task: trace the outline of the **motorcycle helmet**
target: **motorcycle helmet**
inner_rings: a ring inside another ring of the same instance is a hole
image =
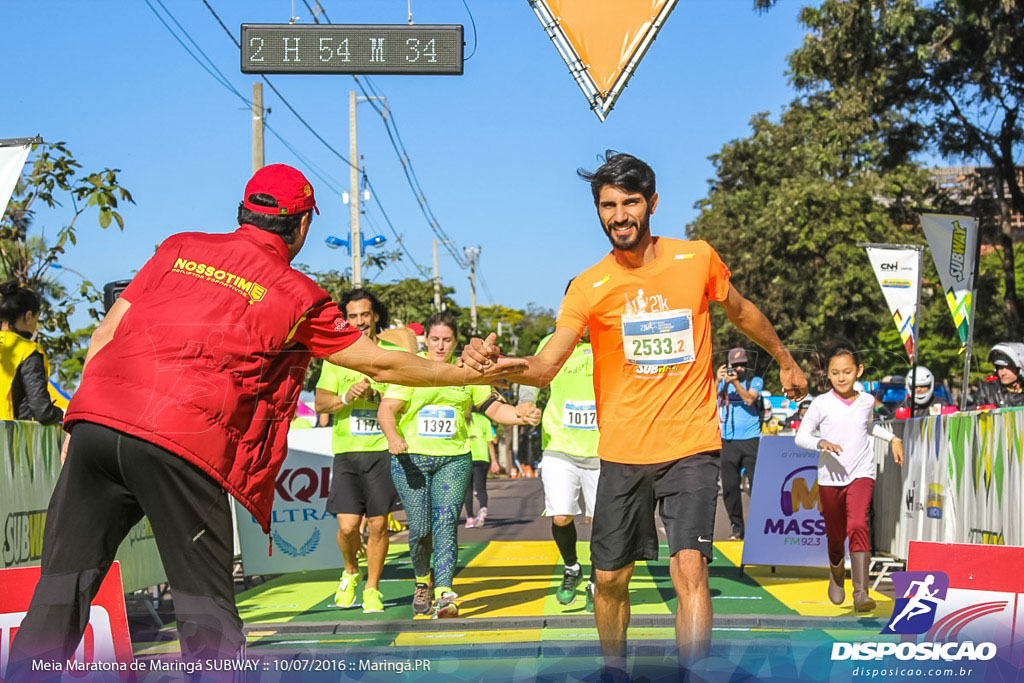
[[[1024,343],[1010,342],[1003,342],[992,347],[988,358],[989,362],[993,363],[997,368],[1001,366],[1010,366],[1019,377],[1022,369],[1024,369]]]
[[[927,367],[921,366],[917,366],[915,380],[915,374],[912,369],[907,375],[905,382],[906,389],[909,395],[912,395],[916,405],[921,406],[927,405],[931,400],[934,393],[934,375]],[[922,393],[917,392],[911,385],[911,381],[915,381],[917,387],[927,387],[927,391]]]

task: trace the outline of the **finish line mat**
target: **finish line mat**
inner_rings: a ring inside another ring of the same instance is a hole
[[[574,605],[560,606],[553,596],[561,581],[562,567],[552,542],[461,543],[454,588],[461,596],[461,618],[440,620],[411,618],[412,574],[407,545],[391,545],[380,586],[384,597],[384,613],[363,615],[358,602],[352,609],[340,609],[333,604],[340,570],[305,572],[278,576],[237,596],[238,607],[247,629],[246,681],[276,683],[286,681],[470,681],[483,680],[593,681],[603,662],[592,614],[587,613],[582,583]],[[709,657],[700,663],[698,673],[706,681],[823,681],[842,683],[867,674],[859,662],[831,660],[834,643],[897,641],[899,637],[879,634],[892,610],[892,600],[873,592],[879,607],[873,614],[855,615],[849,602],[837,608],[826,601],[827,579],[825,569],[739,567],[741,542],[715,543],[715,559],[708,569],[715,616]],[[664,545],[660,562],[638,563],[630,586],[632,615],[627,656],[634,681],[679,681],[673,623],[675,602]],[[175,661],[178,645],[173,640],[155,644],[135,644],[135,657],[153,672],[160,661]],[[888,673],[887,680],[960,680],[965,676],[945,673],[949,663],[915,662],[914,674]],[[1017,671],[1002,671],[1003,661],[969,663],[972,680],[1012,681]],[[588,569],[587,544],[581,543],[581,563]]]
[[[562,566],[554,543],[549,541],[461,543],[453,589],[459,594],[460,618],[475,619],[585,616],[585,582],[580,583],[575,604],[562,606],[553,597],[562,580]],[[384,613],[362,614],[361,593],[366,578],[358,584],[356,605],[348,609],[337,608],[333,601],[341,570],[324,570],[281,575],[236,596],[241,619],[248,625],[308,622],[368,622],[412,619],[411,603],[413,588],[412,571],[407,544],[391,544],[380,584],[385,608]],[[742,547],[741,542],[716,542],[713,562],[709,567],[711,593],[715,615],[751,615],[819,617],[865,617],[878,620],[891,614],[893,602],[887,596],[874,592],[870,593],[879,605],[874,612],[855,616],[849,596],[843,606],[832,605],[826,598],[827,582],[825,569],[792,568],[746,567],[741,574],[738,564]],[[673,615],[677,602],[669,573],[667,546],[661,546],[661,561],[637,563],[630,585],[631,606],[634,617],[648,615]],[[589,571],[589,544],[580,543],[580,563]]]

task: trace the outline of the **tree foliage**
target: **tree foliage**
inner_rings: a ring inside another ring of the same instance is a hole
[[[46,351],[62,382],[69,385],[78,379],[84,358],[83,339],[88,337],[92,328],[72,329],[70,319],[79,305],[85,305],[88,313],[97,322],[102,316],[101,301],[102,295],[90,281],[84,280],[74,294],[55,280],[53,272],[67,244],[76,245],[78,237],[77,219],[95,210],[98,225],[103,229],[115,224],[122,231],[125,223],[118,210],[120,202],[133,202],[131,195],[118,181],[119,169],[108,169],[79,175],[81,167],[63,141],[36,146],[27,166],[29,170],[21,176],[0,222],[0,276],[16,279],[39,292],[42,302],[39,341]],[[51,242],[40,234],[30,234],[36,217],[37,206],[60,210],[70,202],[70,220],[57,229]]]
[[[1024,99],[1024,4],[1018,0],[826,0],[816,7],[804,7],[799,19],[811,32],[789,60],[794,84],[804,92],[862,101],[869,116],[886,118],[892,111],[902,114],[901,122],[887,131],[888,146],[907,155],[924,150],[950,158],[992,167],[987,207],[981,207],[982,227],[987,239],[1001,246],[1004,296],[1002,310],[1010,336],[1020,338],[1022,331],[1009,208],[1024,215],[1024,188],[1015,169],[1024,147],[1021,105]],[[756,5],[767,9],[776,0],[757,0]]]
[[[867,352],[865,361],[878,375],[904,371],[908,363],[897,336],[895,343],[887,336],[896,332],[865,252],[858,242],[924,244],[923,234],[914,228],[913,208],[940,202],[925,171],[895,156],[883,133],[898,120],[879,120],[868,115],[860,102],[815,96],[791,104],[776,123],[763,113],[753,117],[751,136],[728,143],[712,159],[716,174],[707,197],[699,203],[700,215],[689,227],[691,237],[709,240],[732,271],[732,284],[765,313],[792,352],[812,374],[821,369],[816,355],[830,339],[845,338]],[[944,299],[934,296],[937,275],[926,268],[926,279],[932,283],[921,299],[926,311],[941,306],[947,328],[939,346],[955,351],[952,326]],[[718,309],[713,309],[719,348],[749,344]],[[754,364],[770,380],[768,358]]]

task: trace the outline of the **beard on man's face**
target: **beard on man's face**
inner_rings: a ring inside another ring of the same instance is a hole
[[[624,221],[614,222],[603,226],[605,233],[613,247],[618,249],[627,250],[632,248],[637,245],[642,238],[649,233],[649,226],[650,212],[648,212],[639,224],[639,228],[629,236],[622,238],[617,238],[612,231],[617,228],[637,226],[637,222],[632,218],[629,218]]]

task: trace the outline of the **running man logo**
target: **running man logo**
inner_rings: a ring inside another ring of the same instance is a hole
[[[188,275],[210,282],[215,282],[249,298],[249,304],[251,305],[263,300],[268,290],[263,286],[257,283],[230,272],[220,267],[179,257],[172,268],[172,272]]]
[[[939,603],[946,599],[949,583],[948,576],[943,572],[939,571],[893,572],[892,577],[896,596],[895,605],[890,620],[882,630],[882,634],[922,634],[928,631],[933,625]]]
[[[4,522],[2,555],[5,568],[24,564],[41,559],[43,535],[46,517],[46,510],[38,510],[10,513]]]

